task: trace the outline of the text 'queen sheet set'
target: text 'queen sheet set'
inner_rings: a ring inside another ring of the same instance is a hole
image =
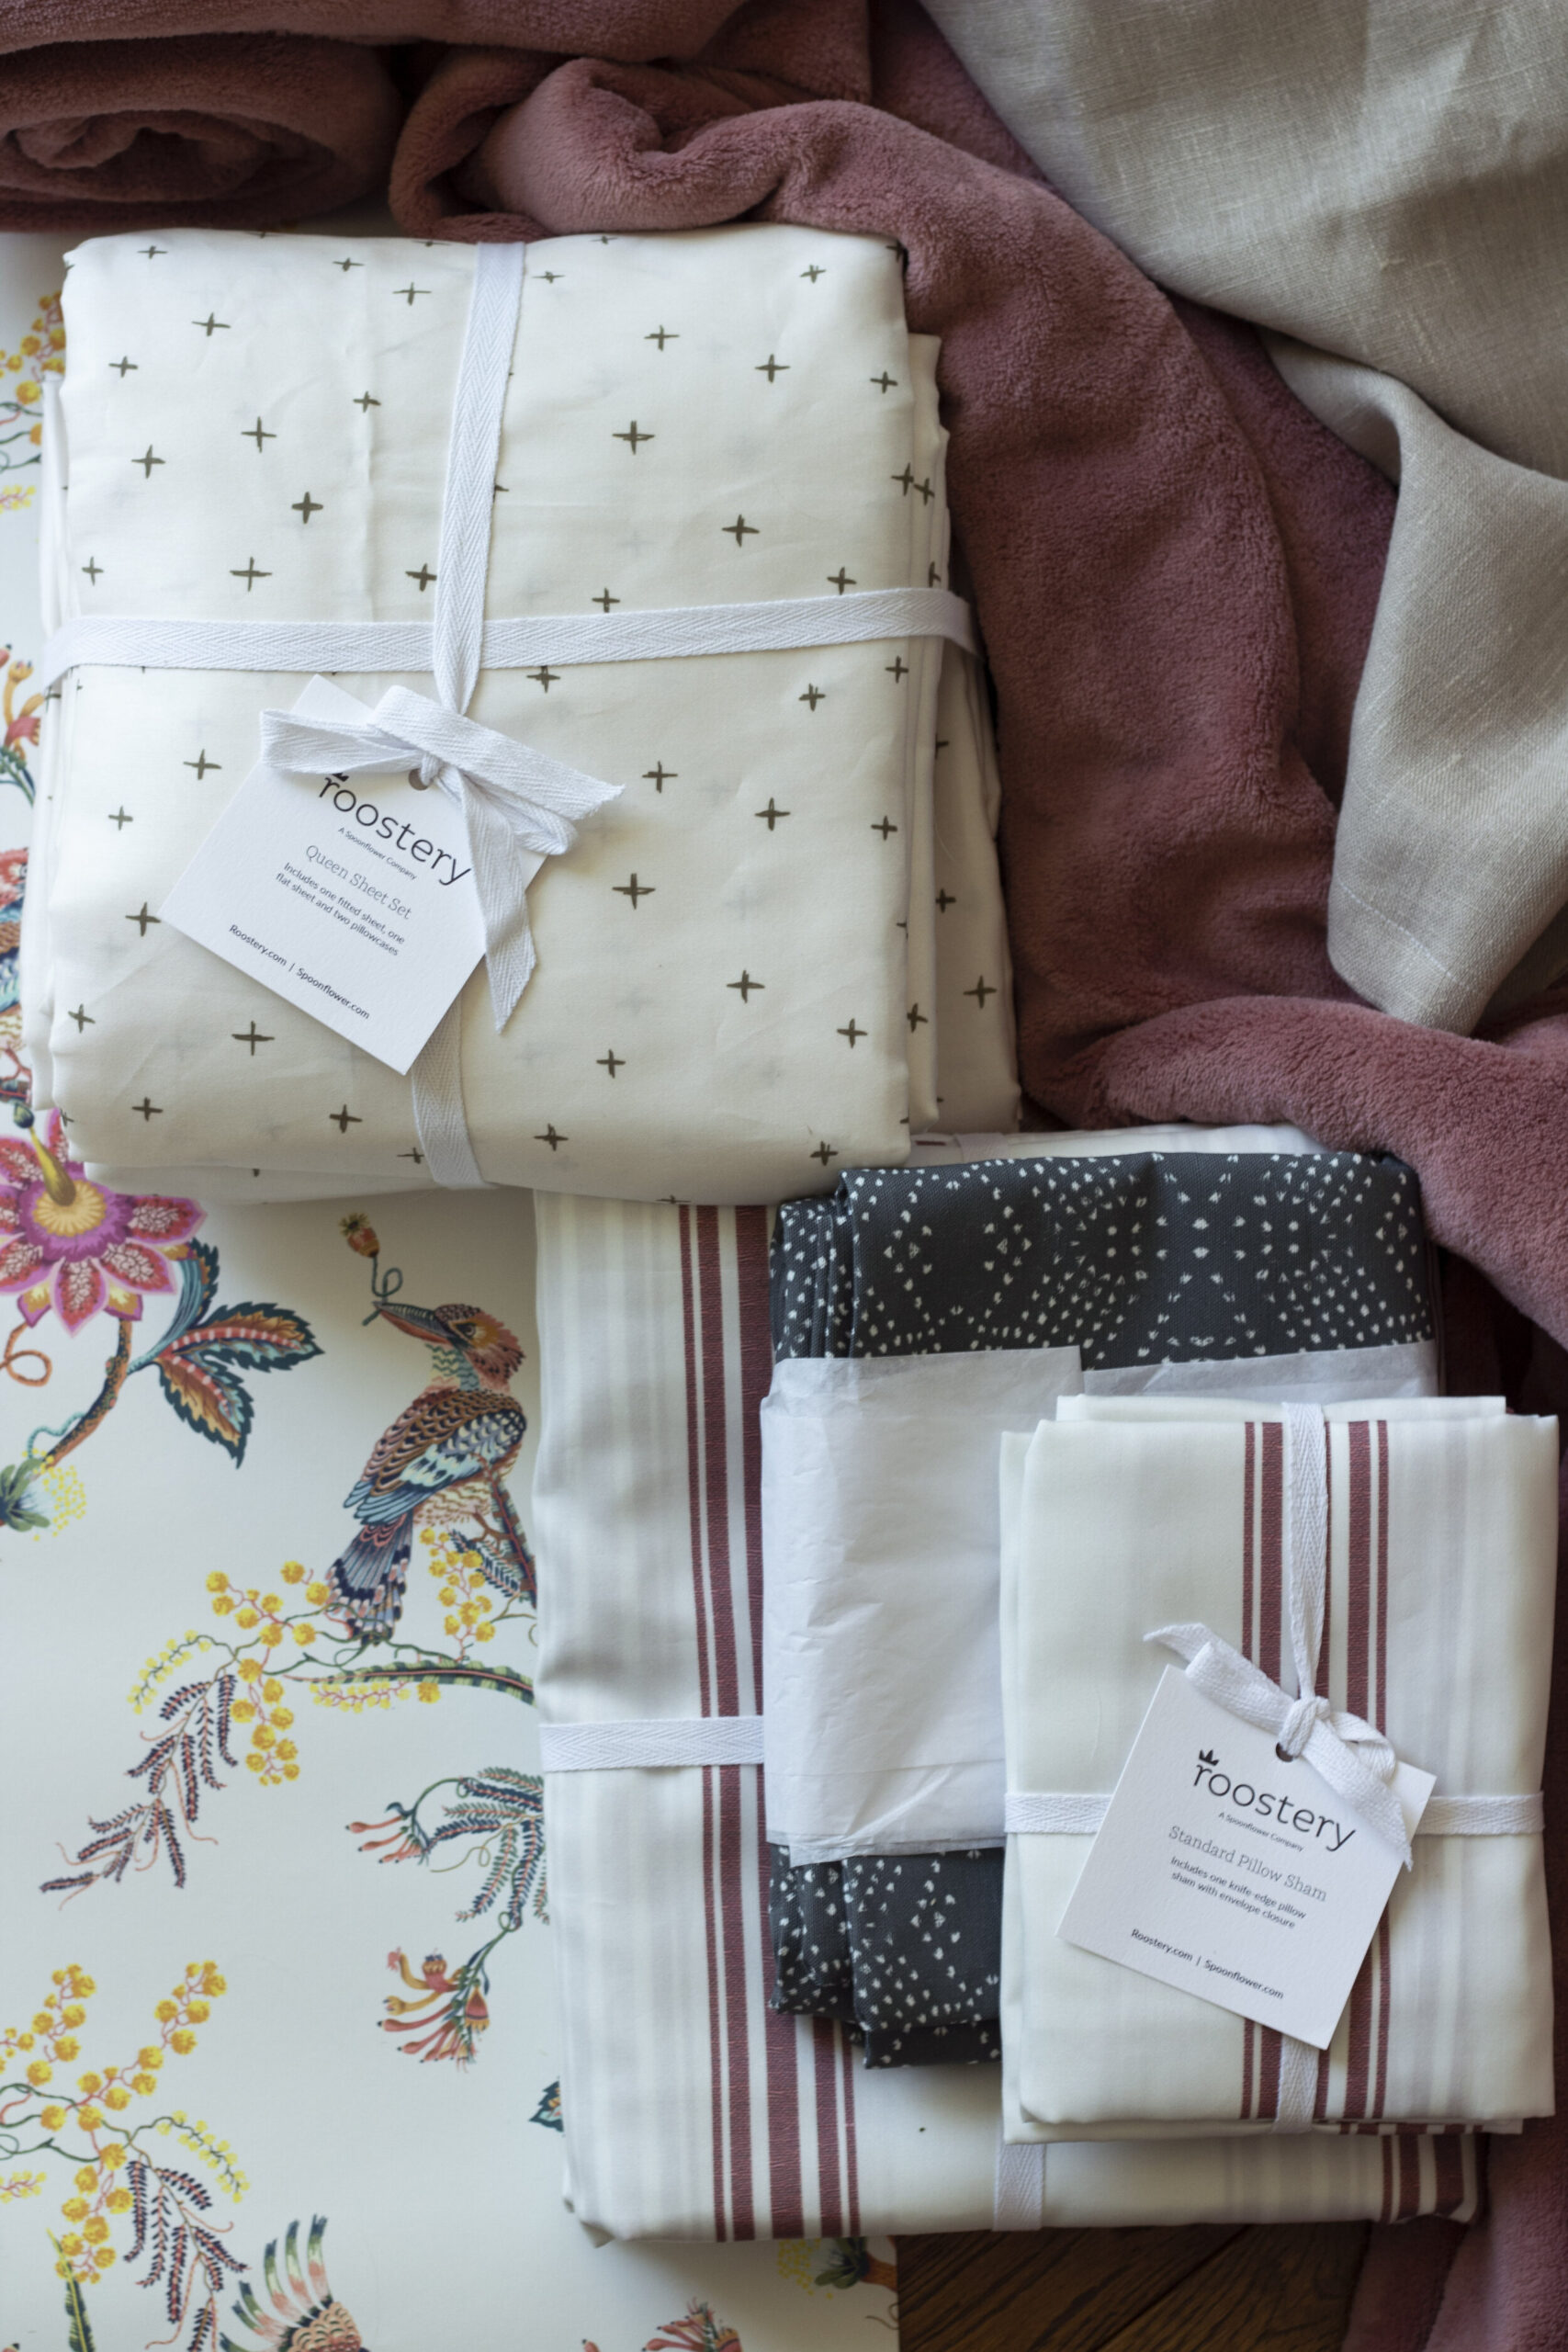
[[[897,250],[878,241],[761,227],[485,248],[175,232],[81,247],[65,294],[69,367],[45,438],[51,726],[21,946],[21,1021],[38,1113],[57,1111],[85,1182],[254,1201],[506,1184],[536,1187],[541,1432],[528,1527],[538,1549],[540,1710],[570,2206],[609,2236],[732,2238],[1147,2222],[1471,2215],[1481,2195],[1483,2135],[1551,2111],[1551,1996],[1539,1803],[1553,1596],[1555,1425],[1442,1395],[1418,1191],[1409,1170],[1274,1129],[1021,1136],[987,700],[966,610],[952,592],[934,343],[906,329]],[[1129,1941],[1074,1923],[1108,1872],[1164,1709],[1213,1724],[1171,1781],[1157,1887],[1103,1895]],[[367,1490],[364,1558],[339,1597],[361,1638],[390,1630],[413,1521]],[[1320,2032],[1287,1988],[1321,1941],[1346,1985]],[[419,1006],[423,1028],[379,1056],[383,989]],[[1263,1733],[1270,1791],[1224,1760]],[[1361,1935],[1345,1924],[1351,1875],[1376,1890]]]

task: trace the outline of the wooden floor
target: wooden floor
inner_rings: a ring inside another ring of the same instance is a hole
[[[1337,2352],[1366,2240],[1364,2223],[1268,2227],[1105,2230],[910,2237],[898,2240],[899,2352]]]

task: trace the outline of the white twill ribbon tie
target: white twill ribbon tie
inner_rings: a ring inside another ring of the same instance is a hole
[[[763,1719],[760,1714],[705,1717],[592,1721],[539,1725],[541,1768],[545,1773],[744,1765],[761,1765],[763,1759]]]
[[[931,637],[978,651],[972,613],[964,600],[940,586],[852,590],[838,594],[611,613],[485,617],[495,477],[506,388],[527,268],[523,244],[480,244],[457,377],[429,622],[177,619],[128,615],[49,616],[55,625],[38,668],[46,689],[79,665],[344,673],[430,673],[435,699],[396,687],[344,735],[279,711],[264,714],[263,750],[276,766],[308,774],[380,772],[412,764],[462,808],[484,921],[487,964],[497,1027],[503,1026],[535,968],[525,881],[507,870],[519,850],[540,858],[571,849],[575,824],[618,792],[465,718],[480,671],[815,648]],[[485,1188],[462,1100],[460,998],[446,1012],[411,1069],[414,1125],[431,1178],[446,1189]],[[45,401],[54,419],[45,456],[58,466],[63,446],[51,389]]]
[[[438,788],[462,814],[485,929],[486,956],[496,1029],[505,1026],[536,962],[518,851],[543,857],[566,854],[577,843],[576,821],[619,796],[623,786],[603,783],[403,686],[393,686],[355,723],[304,718],[294,712],[272,709],[262,712],[262,756],[273,767],[304,775],[378,774],[414,766],[422,784]]]
[[[1201,1623],[1166,1625],[1144,1637],[1171,1648],[1187,1660],[1186,1677],[1196,1688],[1235,1716],[1273,1736],[1283,1758],[1303,1758],[1360,1819],[1400,1855],[1406,1868],[1413,1866],[1410,1841],[1391,1781],[1396,1760],[1391,1743],[1361,1718],[1334,1710],[1326,1700],[1312,1692],[1294,1698]]]
[[[1228,1712],[1274,1736],[1281,1757],[1305,1760],[1368,1826],[1399,1854],[1406,1870],[1414,1866],[1410,1840],[1392,1783],[1397,1764],[1394,1749],[1385,1736],[1359,1716],[1336,1710],[1315,1689],[1325,1603],[1327,1570],[1327,1428],[1322,1409],[1314,1405],[1282,1405],[1286,1455],[1286,1498],[1282,1576],[1297,1690],[1294,1697],[1202,1623],[1170,1624],[1145,1634],[1145,1640],[1170,1647],[1187,1661],[1187,1679]]]

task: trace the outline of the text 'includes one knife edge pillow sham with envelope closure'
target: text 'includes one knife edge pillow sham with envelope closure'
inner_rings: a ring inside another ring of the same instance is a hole
[[[1474,2209],[1478,2177],[1469,2139],[1441,2174],[1425,2141],[1413,2155],[1371,2138],[1004,2148],[996,2068],[863,2071],[832,2022],[781,2016],[769,2006],[765,1780],[755,1762],[673,1759],[738,1741],[756,1756],[761,1622],[760,1406],[769,1382],[767,1212],[681,1209],[541,1194],[537,1200],[542,1443],[533,1494],[540,1581],[539,1701],[561,2033],[567,2194],[581,2220],[617,2236],[737,2237],[846,2232],[1380,2217]],[[664,1765],[615,1764],[626,1725],[673,1744]]]
[[[258,758],[261,711],[289,709],[315,668],[371,709],[390,686],[429,697],[456,613],[486,628],[468,716],[481,729],[615,789],[526,891],[537,966],[499,1032],[482,969],[468,982],[451,1034],[478,1181],[752,1200],[827,1182],[847,1159],[903,1159],[910,1132],[938,1116],[1009,1126],[1017,1115],[1005,930],[992,841],[997,799],[983,695],[951,633],[969,624],[951,595],[934,344],[906,330],[898,255],[881,241],[762,227],[488,249],[184,232],[87,243],[71,266],[53,550],[62,670],[23,955],[27,1030],[41,1097],[64,1111],[88,1165],[204,1175],[244,1195],[428,1183],[436,1159],[410,1081],[161,919],[164,899]],[[500,407],[479,518],[456,501],[476,373]],[[465,342],[482,291],[507,266],[522,274],[515,335],[481,362]],[[257,628],[277,628],[269,669],[222,666],[221,624],[259,660]],[[878,594],[903,618],[891,636],[823,643],[822,634],[878,626]],[[752,650],[688,650],[750,616]],[[388,882],[345,835],[341,862]],[[638,628],[678,607],[685,636]]]
[[[1408,1169],[1349,1155],[1213,1148],[1226,1138],[1193,1129],[1139,1154],[1137,1131],[1098,1140],[1118,1150],[1074,1156],[1077,1138],[1015,1138],[1012,1158],[897,1172],[851,1171],[829,1200],[786,1204],[775,1227],[772,1306],[780,1356],[763,1416],[764,1646],[776,1997],[788,2010],[853,2017],[873,2065],[998,2057],[1004,1762],[1001,1738],[997,1469],[1001,1433],[1079,1389],[1246,1390],[1264,1397],[1433,1392],[1436,1369],[1418,1193]],[[1288,1139],[1255,1130],[1252,1146]]]
[[[1539,1804],[1553,1616],[1557,1424],[1505,1414],[1499,1399],[1377,1400],[1327,1406],[1314,1433],[1285,1426],[1288,1409],[1243,1401],[1082,1398],[1003,1449],[1003,1674],[1010,1824],[1040,1804],[1102,1799],[1112,1788],[1165,1668],[1180,1660],[1150,1633],[1194,1620],[1292,1692],[1292,1587],[1311,1570],[1310,1538],[1297,1538],[1297,1443],[1317,1454],[1326,1506],[1316,1540],[1325,1574],[1314,1639],[1316,1692],[1387,1736],[1398,1760],[1437,1775],[1437,1787],[1329,2046],[1322,2052],[1065,1940],[1057,1929],[1093,1838],[1028,1822],[1009,1841],[1003,1964],[1004,2091],[1010,2136],[1278,2131],[1395,2123],[1464,2124],[1551,2113],[1552,1996]],[[1444,1834],[1443,1807],[1464,1814],[1460,1834]]]

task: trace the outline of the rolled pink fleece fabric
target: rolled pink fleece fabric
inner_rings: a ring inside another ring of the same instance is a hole
[[[74,40],[0,56],[0,229],[105,232],[146,225],[264,226],[329,210],[384,185],[402,106],[384,61],[376,49],[263,31],[229,37],[203,34],[147,40]],[[0,51],[6,28],[0,11]]]
[[[736,0],[0,0],[0,53],[58,43],[272,31],[308,34],[350,42],[381,43],[431,40],[460,44],[500,42],[569,55],[584,51],[626,60],[693,57],[737,12]],[[781,13],[776,0],[754,1],[741,15]],[[863,14],[857,0],[839,11],[852,20]]]
[[[1568,1339],[1568,1005],[1543,1000],[1517,1012],[1506,1033],[1466,1039],[1404,1024],[1356,1002],[1325,958],[1325,915],[1344,734],[1386,529],[1387,497],[1326,435],[1314,440],[1223,328],[1190,330],[1158,289],[1043,186],[886,110],[919,111],[941,75],[933,32],[909,11],[884,19],[875,107],[836,99],[759,105],[705,74],[578,58],[503,112],[480,102],[471,57],[439,66],[410,113],[394,173],[394,207],[411,232],[465,237],[688,227],[751,217],[893,236],[906,248],[910,323],[940,335],[953,508],[997,685],[1004,792],[1002,831],[1025,1081],[1039,1105],[1073,1124],[1287,1118],[1335,1146],[1397,1150],[1421,1172],[1430,1227],[1560,1339]],[[773,11],[773,70],[789,74],[789,12]]]
[[[812,59],[811,96],[866,96],[863,9],[851,0],[0,0],[0,228],[96,231],[186,223],[260,228],[321,213],[385,186],[405,85],[417,85],[447,42],[457,87],[467,72],[486,113],[458,149],[471,147],[495,111],[525,95],[564,57],[586,50],[609,58],[705,60],[754,107],[802,92],[767,72],[784,17],[791,51]]]

